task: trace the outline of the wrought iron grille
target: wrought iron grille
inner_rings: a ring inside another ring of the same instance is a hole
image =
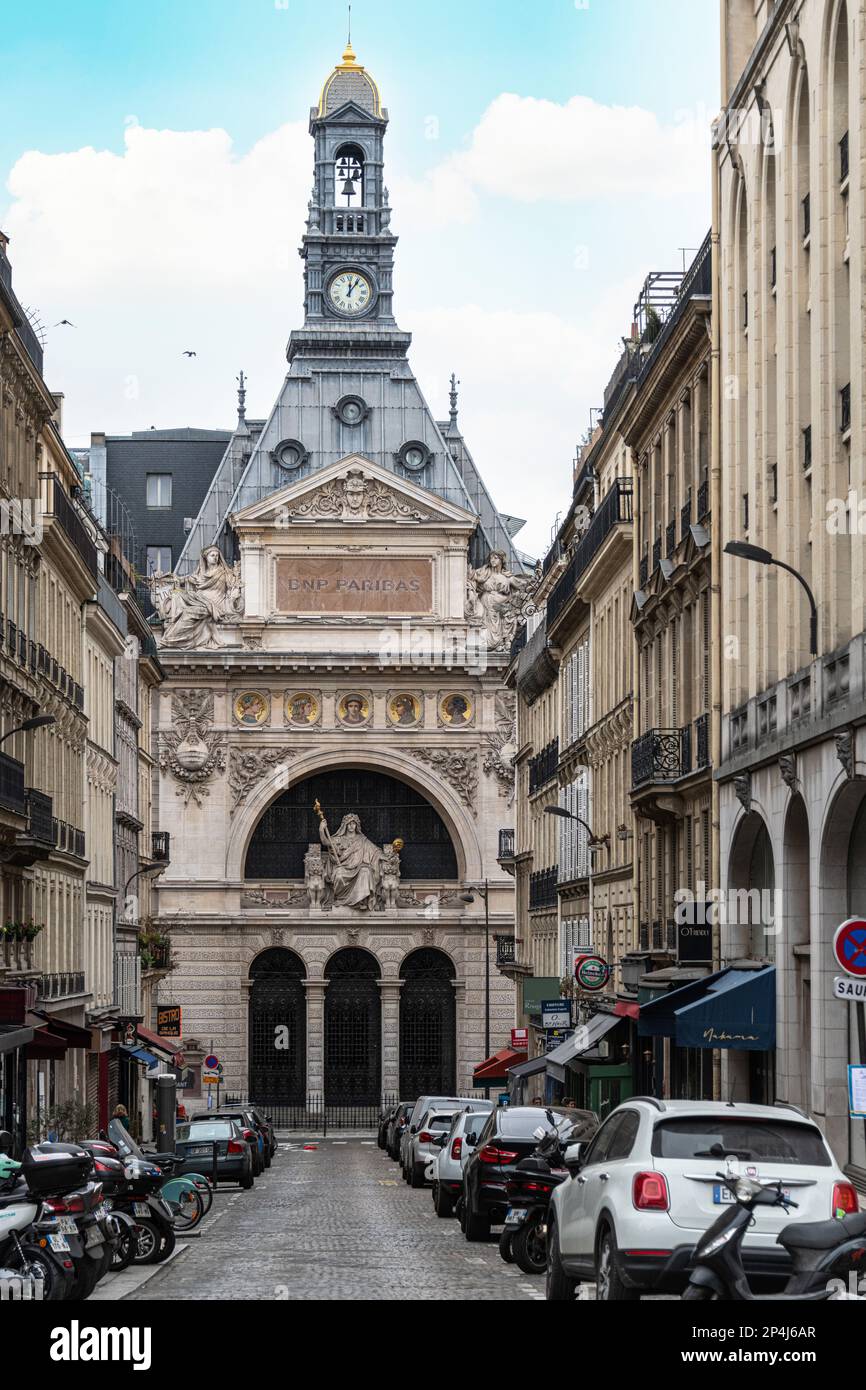
[[[458,876],[456,855],[447,828],[433,806],[417,791],[395,778],[370,770],[346,768],[314,775],[286,791],[267,810],[255,829],[247,855],[245,869],[246,879],[302,879],[304,875],[304,856],[310,843],[319,842],[319,823],[312,804],[319,799],[331,829],[335,833],[344,815],[353,811],[360,817],[362,831],[374,844],[383,845],[399,837],[405,841],[400,860],[403,879],[455,880]]]
[[[253,1102],[264,1106],[297,1104],[305,1100],[306,1082],[306,1005],[303,981],[305,967],[299,957],[287,949],[274,947],[257,956],[251,968],[252,984],[249,1007],[249,1090]]]
[[[362,949],[346,948],[337,952],[325,970],[329,982],[325,996],[325,1055],[324,1084],[326,1105],[372,1105],[378,1102],[381,1089],[381,1008],[378,984],[379,966],[374,957]]]
[[[661,782],[672,781],[686,775],[691,769],[691,732],[690,725],[680,729],[651,729],[632,743],[632,786],[636,787],[647,782]]]
[[[414,952],[406,961],[401,972],[404,981],[400,998],[400,1096],[408,1100],[423,1094],[453,1095],[456,1082],[456,1008],[453,981],[455,973],[453,964],[443,952],[433,949],[422,949]]]

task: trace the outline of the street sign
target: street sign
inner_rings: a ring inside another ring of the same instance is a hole
[[[219,1060],[216,1055],[210,1054],[204,1060],[204,1066],[208,1071],[216,1070],[219,1066]]]
[[[524,1028],[513,1028],[511,1031],[511,1047],[513,1051],[528,1051],[528,1029]]]
[[[207,1085],[218,1085],[221,1079],[220,1075],[217,1073],[202,1073],[202,1084]]]
[[[835,997],[853,1003],[866,1003],[866,981],[849,977],[835,976],[834,981],[833,992]]]
[[[851,918],[842,923],[837,929],[833,941],[833,951],[839,966],[850,975],[866,980],[866,920],[858,918]]]
[[[546,1030],[546,1035],[545,1052],[549,1053],[561,1045],[571,1034],[572,1030],[570,1026],[559,1028],[550,1028]]]
[[[560,998],[555,1000],[541,1001],[542,1025],[545,1030],[564,1028],[569,1028],[571,1024],[571,1009],[569,1001]]]
[[[585,955],[576,962],[575,969],[575,978],[578,984],[582,989],[593,992],[603,989],[610,978],[610,967],[604,959],[596,955]]]

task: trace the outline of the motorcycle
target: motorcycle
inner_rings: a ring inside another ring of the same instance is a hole
[[[43,1203],[30,1192],[22,1173],[22,1164],[10,1157],[12,1138],[7,1130],[0,1133],[0,1280],[17,1290],[20,1297],[36,1300],[59,1301],[66,1297],[72,1285],[74,1265],[67,1241],[60,1232],[46,1229],[50,1222],[43,1223]]]
[[[552,1191],[569,1176],[564,1161],[565,1150],[575,1128],[571,1120],[548,1109],[546,1115],[551,1131],[539,1125],[533,1136],[539,1141],[533,1153],[516,1164],[518,1177],[509,1179],[505,1187],[509,1204],[499,1246],[500,1255],[506,1263],[516,1263],[523,1272],[529,1274],[544,1274],[547,1266],[547,1213]]]
[[[764,1301],[768,1296],[760,1297],[752,1292],[742,1262],[741,1246],[746,1232],[752,1222],[754,1209],[760,1205],[779,1206],[787,1211],[798,1206],[784,1191],[781,1182],[762,1184],[751,1178],[728,1173],[717,1173],[734,1198],[705,1233],[695,1249],[689,1283],[682,1296],[687,1301],[733,1300],[738,1301]],[[854,1265],[866,1253],[866,1213],[853,1213],[840,1218],[823,1222],[791,1223],[782,1229],[776,1240],[790,1253],[793,1269],[784,1290],[768,1297],[773,1300],[821,1301],[848,1297],[829,1286],[832,1279]]]

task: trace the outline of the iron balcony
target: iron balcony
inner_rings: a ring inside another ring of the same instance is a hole
[[[687,725],[680,728],[671,729],[657,728],[649,730],[632,742],[632,787],[637,788],[648,784],[674,782],[691,773],[691,727]]]

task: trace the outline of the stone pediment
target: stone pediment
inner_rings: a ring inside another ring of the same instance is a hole
[[[230,521],[237,531],[275,527],[284,532],[295,527],[366,526],[446,527],[471,532],[478,521],[475,515],[408,481],[356,454],[348,456],[336,463],[283,488],[233,515]]]

